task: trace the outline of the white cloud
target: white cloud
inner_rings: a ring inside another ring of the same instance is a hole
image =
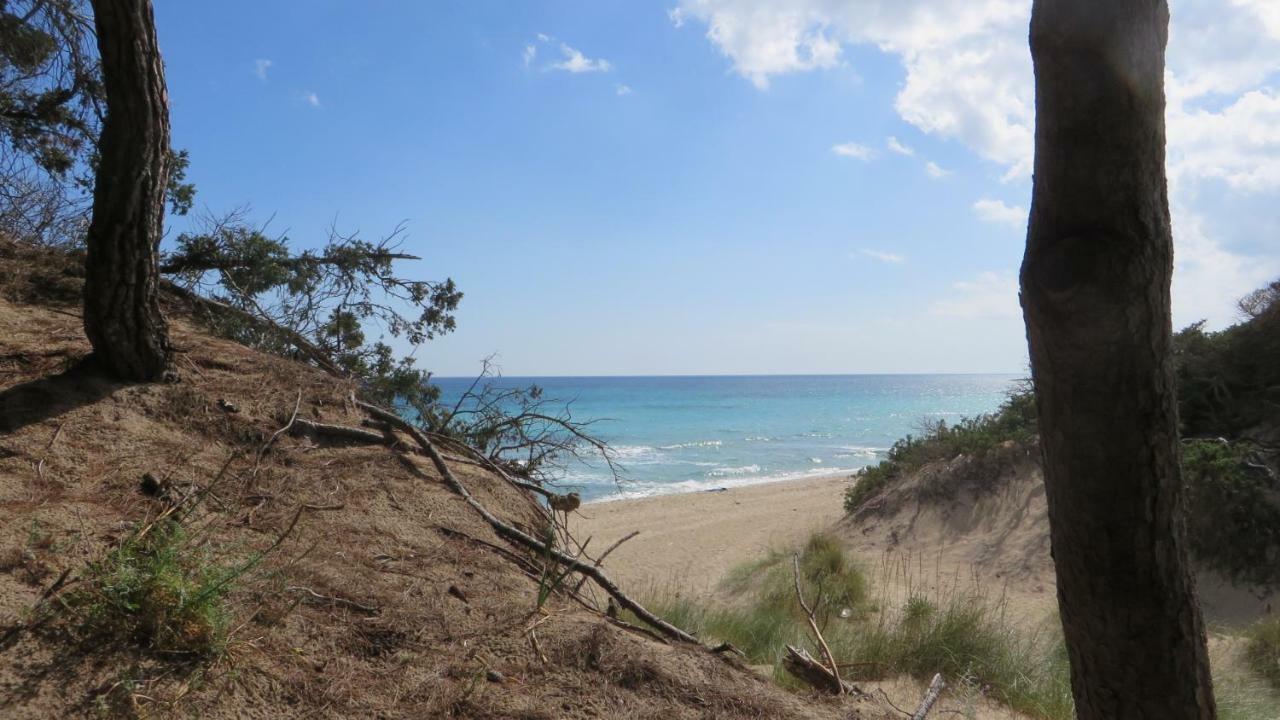
[[[253,63],[253,73],[260,81],[265,82],[268,80],[268,71],[273,64],[273,61],[269,59],[263,59],[255,59]]]
[[[953,174],[952,171],[944,169],[932,161],[928,161],[925,166],[926,171],[929,176],[935,179],[941,179],[949,176]]]
[[[545,43],[550,42],[552,38],[548,35],[544,33],[538,33],[536,37],[540,41]]]
[[[952,285],[954,292],[950,297],[933,303],[930,311],[936,315],[969,319],[987,317],[1020,317],[1020,306],[1018,300],[1018,281],[1011,272],[983,272],[976,279],[957,282]]]
[[[886,141],[886,145],[889,150],[895,153],[906,156],[912,156],[915,154],[914,149],[901,143],[895,136],[889,136]]]
[[[860,255],[874,259],[884,263],[897,264],[903,263],[907,258],[899,254],[872,249],[862,248],[857,251]]]
[[[1184,208],[1176,205],[1172,208],[1173,228],[1176,241],[1172,286],[1173,318],[1176,329],[1202,319],[1208,320],[1210,327],[1220,328],[1238,320],[1235,301],[1251,290],[1262,286],[1280,274],[1280,261],[1276,258],[1251,258],[1229,252],[1208,234],[1203,218]]]
[[[603,58],[597,59],[588,58],[581,52],[562,42],[559,47],[565,59],[550,66],[551,69],[561,70],[572,73],[607,72],[612,69],[611,63]]]
[[[982,220],[987,222],[1008,224],[1020,228],[1025,228],[1027,220],[1027,210],[1019,206],[1011,206],[1000,200],[988,198],[983,198],[973,203],[972,207],[977,216]]]
[[[1223,181],[1234,189],[1254,192],[1280,189],[1280,91],[1268,88],[1247,92],[1218,112],[1175,109],[1168,118],[1169,137],[1178,139],[1176,143],[1171,142],[1168,151],[1170,182],[1176,184],[1212,178]]]
[[[871,45],[900,59],[907,76],[894,104],[901,117],[922,131],[960,141],[1005,169],[1006,179],[1030,178],[1034,119],[1032,70],[1027,40],[1030,0],[681,0],[672,15],[683,24],[695,19],[707,25],[706,37],[732,62],[734,70],[761,88],[777,75],[839,65],[843,44]],[[1280,152],[1280,139],[1274,129],[1278,90],[1268,82],[1280,67],[1280,4],[1273,0],[1182,0],[1173,13],[1168,59],[1170,171],[1190,178],[1219,179],[1249,189],[1280,186]],[[1206,157],[1194,163],[1181,162],[1193,154]]]
[[[843,66],[843,45],[866,45],[898,60],[906,76],[893,104],[900,117],[922,132],[958,141],[998,168],[1005,181],[1030,181],[1034,119],[1034,83],[1027,39],[1031,0],[679,0],[670,17],[675,25],[704,25],[707,39],[728,59],[733,70],[761,89],[784,74]],[[1244,270],[1280,265],[1280,251],[1255,249],[1250,256],[1232,250],[1230,238],[1216,236],[1225,209],[1210,190],[1216,188],[1253,195],[1280,196],[1280,0],[1179,0],[1172,11],[1166,71],[1168,166],[1171,199],[1176,208],[1175,238],[1179,270],[1175,280],[1175,308],[1184,315],[1199,314],[1222,319],[1220,303],[1248,292],[1266,279]],[[1026,211],[991,201],[973,207],[983,218],[1022,226]]]
[[[537,46],[533,44],[529,44],[525,46],[522,55],[523,65],[527,67],[536,59],[537,53]]]
[[[302,96],[303,101],[312,107],[321,108],[321,103],[317,94],[312,91],[305,91]]]
[[[623,96],[627,95],[632,94],[633,90],[630,86],[623,84],[618,84],[615,88],[617,96]]]
[[[870,147],[853,142],[846,142],[831,146],[831,152],[839,156],[855,158],[864,161],[870,161],[874,156],[874,152]]]

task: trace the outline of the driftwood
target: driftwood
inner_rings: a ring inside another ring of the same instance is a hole
[[[922,699],[914,714],[912,716],[912,720],[924,720],[936,702],[942,690],[947,686],[941,673],[935,674],[925,695]]]
[[[356,399],[357,405],[377,418],[399,428],[409,434],[428,456],[446,484],[474,509],[501,536],[535,551],[589,577],[623,607],[629,610],[642,620],[669,638],[696,645],[700,644],[697,638],[656,616],[621,591],[615,583],[599,568],[585,563],[536,539],[499,519],[491,513],[459,482],[429,439],[418,429],[393,412]]]
[[[811,687],[834,694],[851,694],[863,696],[861,689],[851,683],[840,680],[830,669],[811,656],[806,650],[787,645],[782,661],[783,667],[789,674]]]

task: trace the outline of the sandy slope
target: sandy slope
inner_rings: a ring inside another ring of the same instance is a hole
[[[677,583],[684,592],[707,594],[726,571],[738,563],[758,558],[771,547],[787,548],[803,541],[812,531],[828,528],[842,516],[842,493],[848,482],[847,474],[795,481],[779,482],[724,490],[589,504],[571,519],[571,528],[581,541],[592,536],[591,547],[602,549],[635,529],[641,533],[617,549],[606,561],[606,567],[626,587],[642,591],[650,587]]]

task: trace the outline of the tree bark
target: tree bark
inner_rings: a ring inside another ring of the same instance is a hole
[[[1021,273],[1022,299],[1038,406],[1059,605],[1071,666],[1073,692],[1079,719],[1204,719],[1216,716],[1203,627],[1185,552],[1174,375],[1171,362],[1170,282],[1172,270],[1172,243],[1166,184],[1163,71],[1169,12],[1165,0],[1034,0],[1031,27],[1036,95],[1034,186],[1026,252]]]
[[[106,99],[106,115],[99,144],[100,157],[95,180],[92,220],[88,233],[84,306],[84,328],[102,368],[125,380],[152,381],[160,379],[170,367],[170,348],[166,323],[158,303],[158,252],[168,174],[169,122],[166,86],[150,0],[92,0]]]

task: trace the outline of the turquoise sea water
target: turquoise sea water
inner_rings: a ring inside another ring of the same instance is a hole
[[[617,484],[600,463],[567,465],[559,486],[566,490],[578,490],[589,501],[713,489],[850,471],[878,462],[896,439],[915,431],[923,418],[949,420],[994,410],[1019,377],[1014,375],[850,375],[846,376],[773,376],[502,378],[496,381],[504,386],[540,385],[548,397],[570,402],[574,419],[599,419],[593,431],[612,445],[626,478]],[[436,379],[447,398],[463,391],[470,379]]]

